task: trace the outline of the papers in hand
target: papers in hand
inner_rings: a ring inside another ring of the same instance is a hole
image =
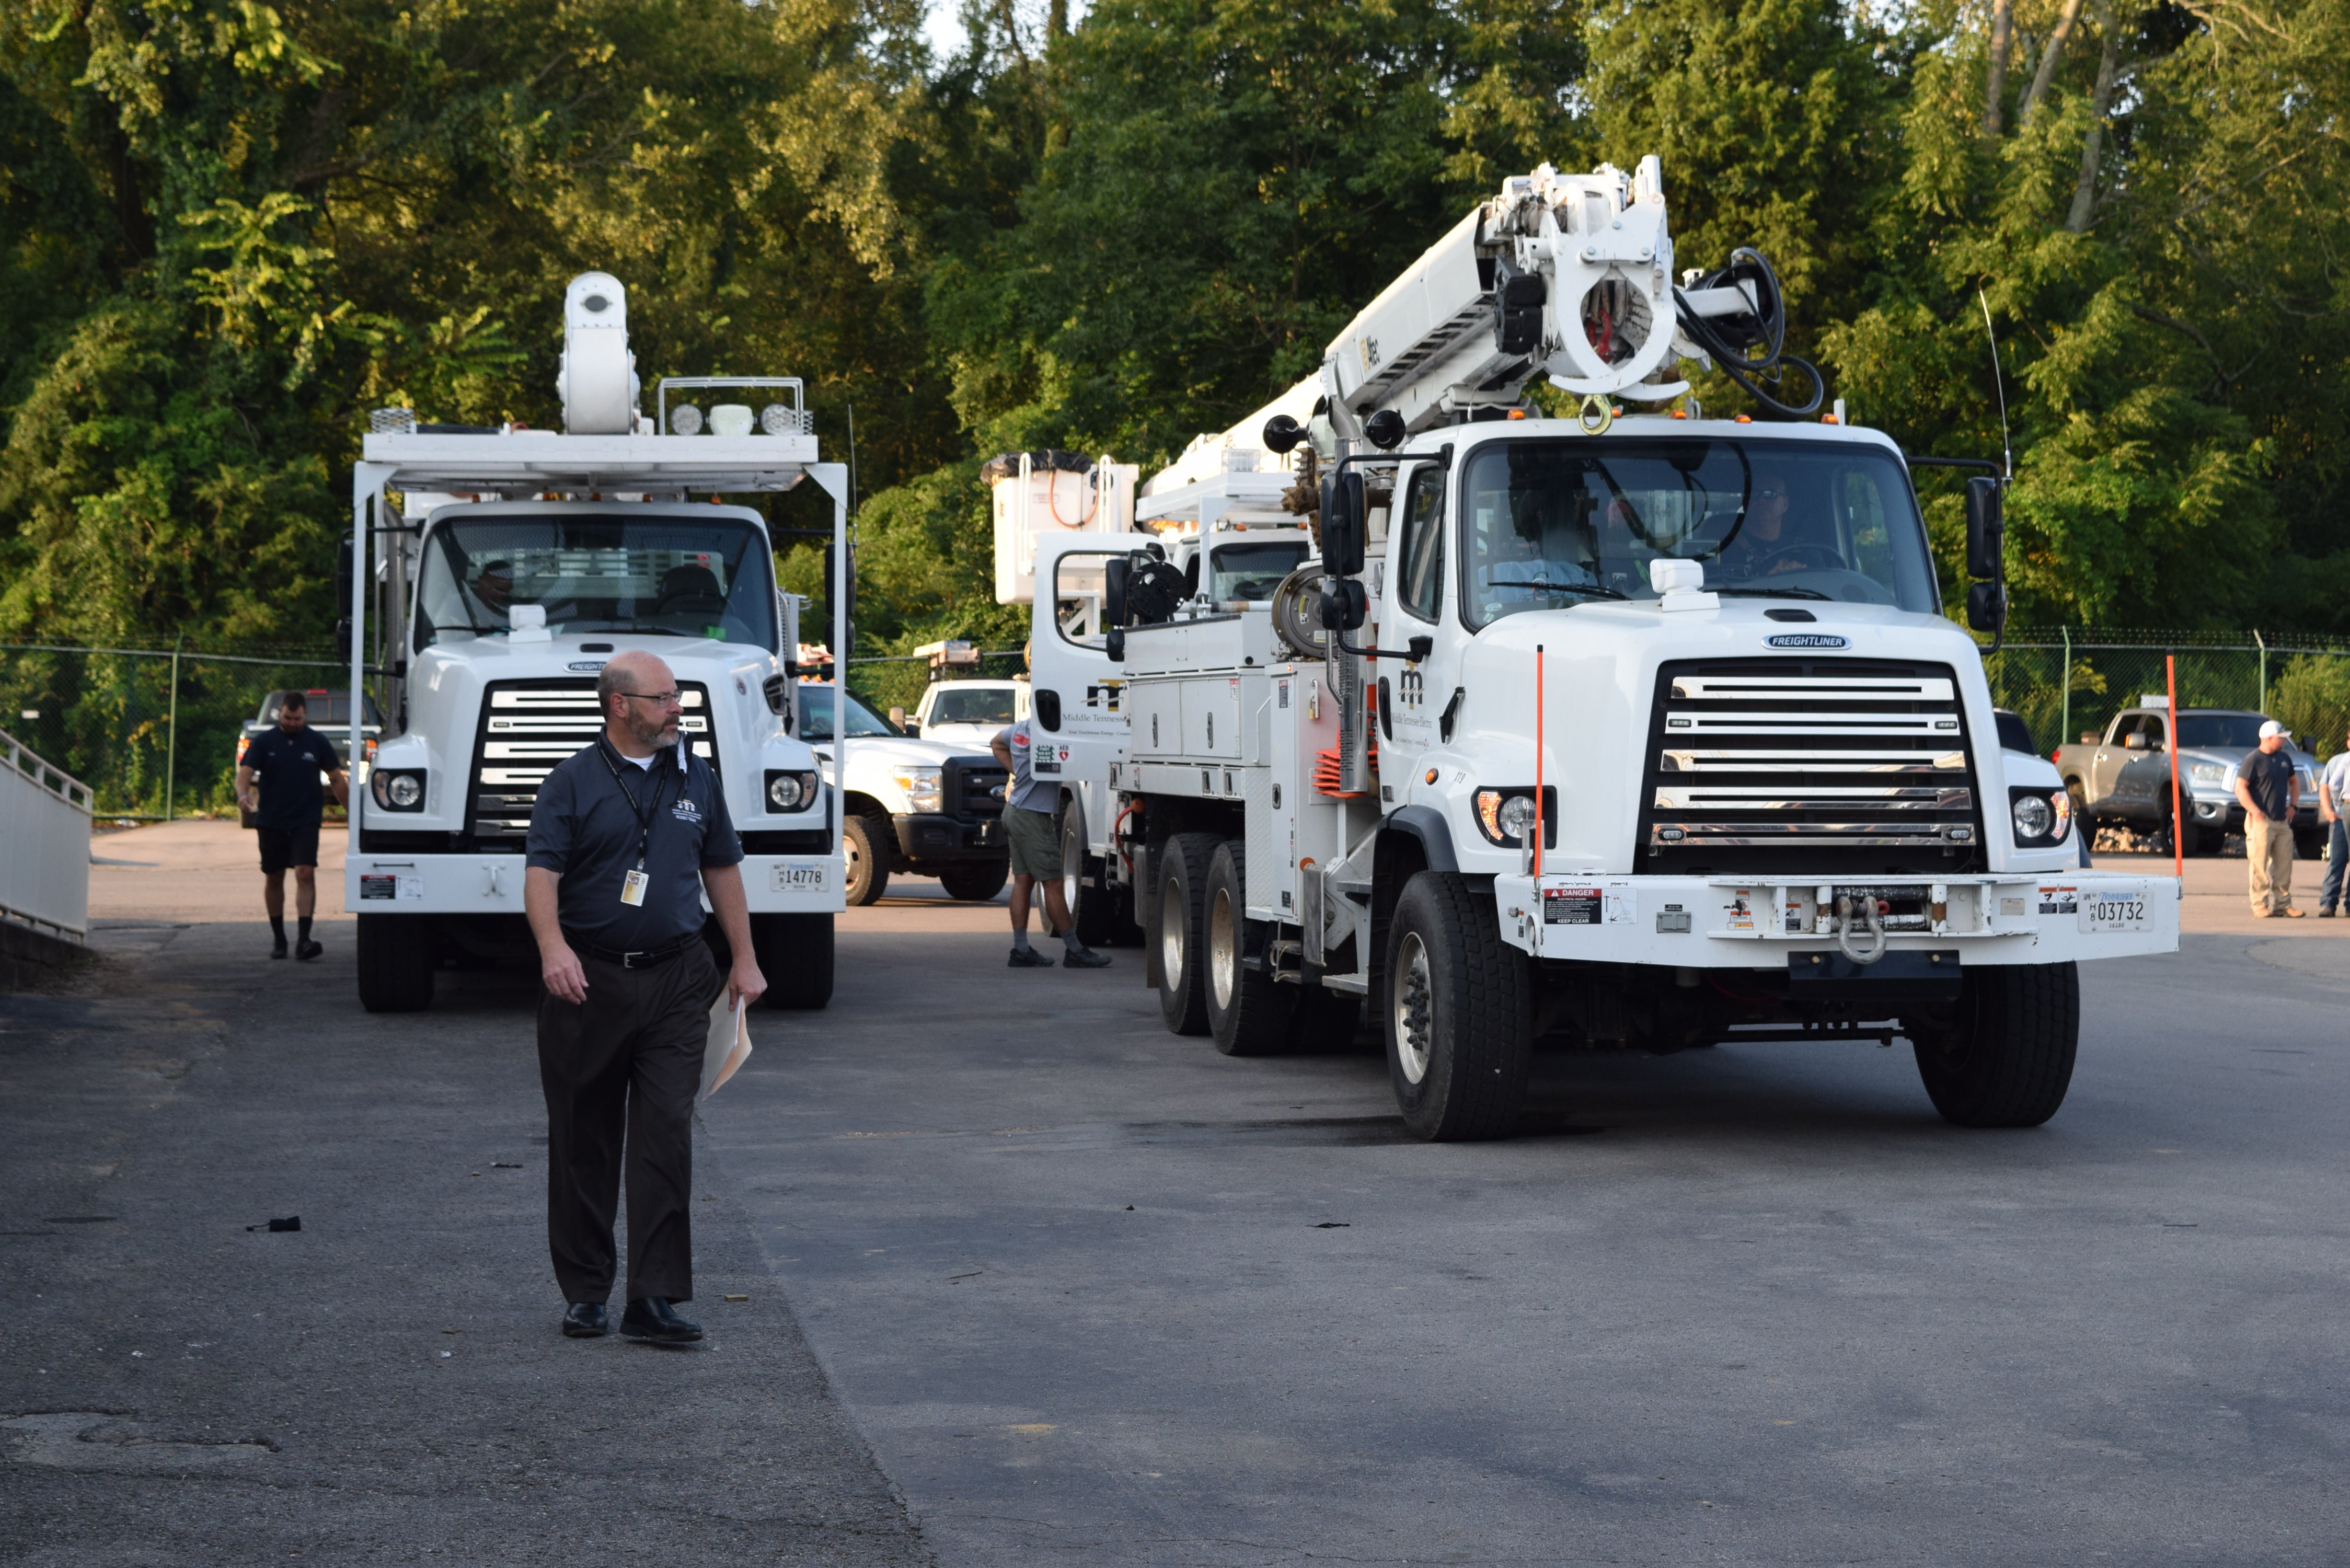
[[[696,1103],[705,1102],[732,1077],[752,1053],[740,1000],[732,1002],[723,992],[710,1011],[710,1026],[705,1044],[700,1092]]]

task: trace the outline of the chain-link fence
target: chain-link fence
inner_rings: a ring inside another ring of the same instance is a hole
[[[162,818],[234,810],[233,778],[238,739],[273,691],[295,689],[332,692],[311,700],[313,721],[340,744],[348,667],[326,649],[266,648],[229,652],[170,647],[99,648],[27,644],[0,645],[0,713],[8,730],[46,760],[91,786],[99,817]],[[328,723],[329,700],[337,717]]]
[[[1995,701],[2023,717],[2044,752],[2104,730],[2116,712],[2166,695],[2166,657],[2176,657],[2179,706],[2263,711],[2285,723],[2321,759],[2343,749],[2350,721],[2350,642],[2252,631],[2207,633],[2118,631],[2104,628],[2033,628],[2012,631],[1996,653],[1986,651],[1984,663]]]

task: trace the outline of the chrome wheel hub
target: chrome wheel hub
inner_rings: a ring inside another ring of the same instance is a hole
[[[1399,1064],[1408,1083],[1417,1085],[1426,1078],[1432,1054],[1432,980],[1427,950],[1419,934],[1407,933],[1399,950],[1396,971],[1392,979],[1392,1016]]]
[[[1207,938],[1209,945],[1210,973],[1208,979],[1218,1011],[1229,1011],[1237,986],[1238,950],[1238,924],[1228,888],[1217,888],[1209,913]]]

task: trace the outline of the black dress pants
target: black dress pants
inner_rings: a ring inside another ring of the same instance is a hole
[[[614,1226],[625,1160],[629,1226],[627,1300],[656,1295],[678,1303],[691,1299],[691,1119],[701,1075],[711,1004],[723,981],[705,944],[695,942],[678,957],[651,968],[630,970],[580,954],[588,986],[586,1002],[572,1005],[543,991],[536,1028],[542,1083],[548,1113],[548,1232],[555,1273],[567,1303],[607,1303],[616,1272]]]

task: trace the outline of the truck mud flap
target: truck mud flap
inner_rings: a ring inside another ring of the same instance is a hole
[[[1954,1000],[1960,993],[1961,976],[1960,954],[1955,950],[1889,950],[1871,964],[1860,965],[1839,952],[1799,952],[1789,955],[1789,1000],[1929,1002]]]
[[[1158,990],[1164,979],[1161,961],[1160,901],[1154,876],[1156,845],[1148,843],[1136,846],[1133,857],[1133,895],[1138,903],[1144,940],[1144,982],[1147,989]]]

